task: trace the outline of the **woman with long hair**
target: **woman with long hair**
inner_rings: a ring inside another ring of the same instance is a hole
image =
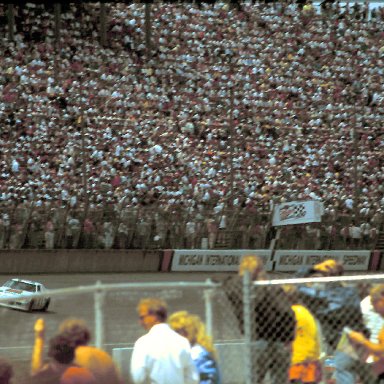
[[[186,311],[179,311],[174,313],[168,318],[168,322],[172,329],[188,339],[191,345],[191,353],[192,357],[200,376],[200,384],[219,384],[221,383],[217,360],[216,351],[211,338],[206,332],[204,323],[201,320],[199,316],[191,314]]]

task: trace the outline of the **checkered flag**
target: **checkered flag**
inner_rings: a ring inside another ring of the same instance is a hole
[[[306,209],[304,205],[300,204],[301,205],[296,205],[294,209],[294,214],[292,215],[296,218],[301,218],[306,216]]]

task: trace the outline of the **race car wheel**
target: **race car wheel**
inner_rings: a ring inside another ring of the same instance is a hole
[[[47,311],[48,308],[50,303],[50,299],[48,299],[45,303],[41,310],[41,311],[45,311],[43,312]]]
[[[29,312],[33,311],[34,304],[34,300],[31,300],[30,305],[29,303],[28,310]]]

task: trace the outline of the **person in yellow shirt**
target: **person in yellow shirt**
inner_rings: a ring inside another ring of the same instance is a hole
[[[320,360],[321,354],[321,334],[319,325],[317,321],[310,311],[303,305],[298,303],[293,287],[287,287],[286,291],[292,303],[292,309],[295,313],[296,321],[295,337],[292,343],[292,348],[291,363],[289,371],[289,379],[291,384],[313,384],[320,383],[322,378],[322,369]]]

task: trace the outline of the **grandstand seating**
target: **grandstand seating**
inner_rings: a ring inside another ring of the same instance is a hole
[[[335,222],[335,239],[320,242],[321,247],[343,246],[340,230],[354,219],[360,224],[369,223],[371,231],[368,246],[372,248],[383,225],[384,194],[383,157],[384,82],[383,7],[373,13],[353,7],[342,9],[335,4],[331,10],[302,9],[294,3],[267,4],[243,2],[239,8],[223,4],[152,4],[152,51],[146,51],[145,4],[108,3],[108,46],[99,43],[98,3],[72,4],[62,9],[60,39],[56,44],[53,8],[43,4],[15,5],[15,41],[8,41],[5,23],[1,24],[0,101],[1,142],[0,171],[1,247],[45,247],[46,218],[53,215],[55,247],[85,246],[82,225],[88,216],[96,227],[86,246],[105,247],[105,222],[113,221],[112,237],[117,237],[119,222],[125,222],[128,230],[121,244],[128,247],[181,247],[188,243],[185,233],[187,222],[194,221],[197,233],[194,246],[200,247],[202,238],[208,237],[206,220],[213,214],[218,226],[225,208],[234,216],[217,246],[238,245],[238,227],[245,228],[242,246],[250,246],[248,231],[256,224],[267,225],[268,239],[272,234],[269,221],[270,203],[294,200],[320,199],[324,202],[326,213],[320,237],[327,237],[327,224]],[[74,216],[81,222],[71,233],[65,224]],[[279,246],[302,247],[299,243],[286,245]],[[226,240],[231,230],[233,239]],[[127,219],[120,216],[125,209]]]

